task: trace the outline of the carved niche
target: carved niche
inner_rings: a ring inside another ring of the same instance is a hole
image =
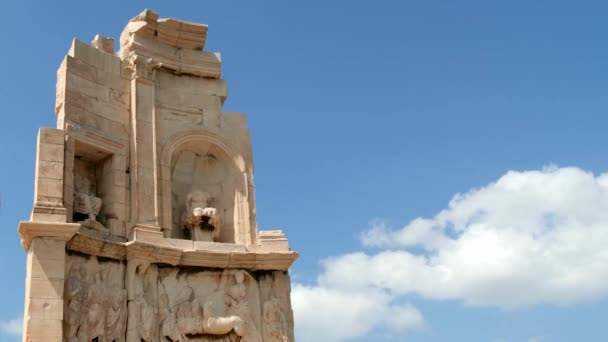
[[[92,132],[84,128],[69,125],[67,131],[65,163],[64,201],[68,214],[68,221],[81,223],[85,227],[106,232],[109,231],[113,236],[125,237],[126,199],[126,155],[125,146],[119,143]]]
[[[201,140],[190,140],[180,145],[172,155],[170,173],[171,180],[172,226],[170,237],[200,241],[210,241],[230,243],[240,242],[239,235],[249,234],[249,206],[247,178],[234,161],[223,148],[209,141]],[[200,224],[200,214],[197,219],[194,210],[198,208],[201,211],[204,223]],[[193,201],[200,202],[198,206],[192,206]]]

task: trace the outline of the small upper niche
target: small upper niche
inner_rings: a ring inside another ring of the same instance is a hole
[[[74,146],[73,191],[73,214],[72,218],[73,222],[83,222],[84,225],[95,229],[106,229],[108,220],[117,218],[111,212],[113,182],[112,171],[112,164],[113,154],[77,140]]]

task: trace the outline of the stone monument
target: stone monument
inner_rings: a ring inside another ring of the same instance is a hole
[[[276,342],[294,341],[288,270],[298,255],[290,249],[282,231],[258,231],[256,224],[252,157],[249,133],[243,113],[221,111],[227,95],[227,83],[221,79],[221,54],[203,51],[208,26],[172,19],[162,19],[154,12],[146,10],[128,22],[120,37],[120,50],[115,54],[113,39],[97,35],[90,45],[75,39],[57,73],[56,128],[42,128],[38,133],[34,202],[30,220],[21,222],[19,228],[23,247],[27,252],[27,273],[23,341],[112,342],[209,341]]]

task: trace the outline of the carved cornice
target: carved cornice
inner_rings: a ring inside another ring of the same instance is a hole
[[[126,260],[127,250],[124,241],[120,241],[118,238],[114,238],[107,233],[103,236],[99,236],[101,232],[86,232],[85,229],[81,229],[78,234],[74,235],[72,239],[67,243],[66,248],[69,250],[77,251],[85,254],[118,260]]]
[[[188,74],[203,77],[220,78],[221,74],[221,57],[219,53],[215,53],[192,50],[187,50],[176,48],[135,34],[129,38],[129,42],[121,48],[120,55],[131,64],[132,55],[140,58],[144,61],[152,61],[158,65],[170,70],[178,74]]]
[[[80,224],[70,223],[48,222],[21,221],[19,224],[18,231],[21,237],[21,243],[24,250],[28,251],[32,240],[36,237],[62,240],[67,241],[71,239],[76,234],[80,228]]]
[[[126,145],[109,137],[102,132],[94,132],[80,125],[73,123],[66,124],[66,133],[69,137],[74,138],[80,141],[97,147],[114,154],[120,154],[122,155],[126,154]]]
[[[147,232],[143,234],[136,234],[136,240],[127,242],[110,241],[104,238],[81,233],[75,235],[67,245],[68,249],[82,253],[120,260],[142,260],[152,263],[165,264],[177,266],[191,266],[215,268],[239,268],[251,270],[274,270],[287,271],[299,255],[295,252],[287,249],[283,250],[262,250],[255,246],[248,246],[236,244],[208,242],[195,242],[187,240],[163,238],[160,233]]]

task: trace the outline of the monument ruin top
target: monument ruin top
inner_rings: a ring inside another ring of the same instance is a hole
[[[172,19],[160,19],[156,13],[146,10],[127,23],[120,37],[120,49],[114,54],[114,39],[97,35],[90,45],[75,39],[57,73],[56,128],[43,128],[39,131],[33,208],[30,220],[21,222],[19,228],[23,247],[29,253],[23,341],[293,341],[293,318],[290,301],[288,269],[297,257],[281,230],[259,231],[256,224],[252,157],[249,132],[244,113],[222,111],[227,94],[227,83],[222,79],[220,54],[204,51],[208,26]]]

